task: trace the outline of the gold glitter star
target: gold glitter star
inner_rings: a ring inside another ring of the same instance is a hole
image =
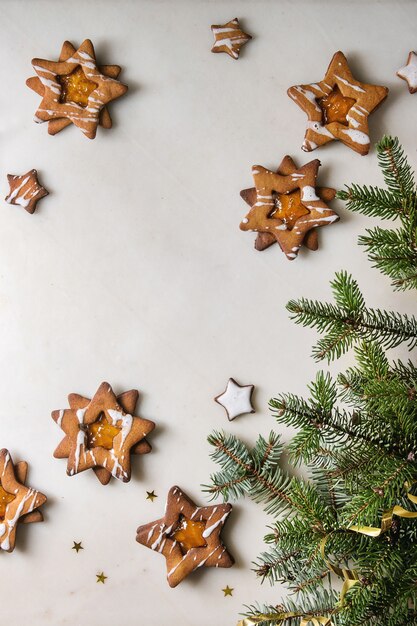
[[[81,542],[78,543],[74,541],[73,544],[74,544],[72,548],[74,550],[78,553],[79,551],[84,549]]]
[[[97,579],[96,583],[102,583],[104,584],[106,579],[109,577],[105,576],[103,572],[100,573],[96,575]]]
[[[158,497],[155,493],[154,491],[148,492],[150,491],[146,491],[147,495],[146,499],[149,500],[154,501],[154,499]]]
[[[224,593],[224,597],[228,596],[232,596],[233,594],[234,588],[230,588],[227,584],[226,588],[222,589],[223,593]]]

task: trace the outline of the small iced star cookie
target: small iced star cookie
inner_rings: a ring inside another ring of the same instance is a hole
[[[234,59],[237,60],[239,56],[241,47],[249,41],[252,37],[241,29],[238,19],[236,18],[223,25],[212,25],[211,27],[215,40],[214,44],[211,50],[214,53],[218,53],[225,52]]]
[[[7,175],[10,191],[4,200],[9,204],[22,206],[28,213],[33,214],[36,208],[37,202],[42,198],[48,195],[48,191],[39,183],[36,169],[33,169],[22,175]]]
[[[397,76],[406,81],[408,85],[409,92],[412,94],[417,91],[417,55],[414,51],[410,51],[408,56],[407,63],[396,72]]]
[[[225,409],[227,416],[230,421],[243,414],[254,413],[255,411],[252,405],[251,400],[254,388],[254,385],[240,385],[232,378],[230,378],[227,384],[225,391],[221,394],[215,397],[215,401]]]

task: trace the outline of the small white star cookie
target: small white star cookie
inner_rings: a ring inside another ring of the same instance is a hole
[[[417,55],[414,51],[410,51],[408,56],[407,63],[396,72],[397,76],[406,81],[408,85],[409,92],[412,94],[417,91]]]
[[[215,401],[224,407],[229,420],[231,421],[240,415],[248,413],[254,413],[255,411],[252,405],[251,401],[254,385],[240,385],[232,378],[230,378],[227,384],[225,391],[221,394],[215,397]]]

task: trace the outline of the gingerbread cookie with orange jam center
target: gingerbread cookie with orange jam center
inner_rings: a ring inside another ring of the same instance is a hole
[[[55,458],[67,458],[67,472],[70,476],[92,468],[102,484],[107,484],[112,476],[126,482],[130,481],[131,471],[130,454],[147,454],[152,449],[146,437],[155,427],[154,422],[133,415],[139,395],[138,390],[130,390],[116,397],[109,383],[102,383],[92,400],[77,394],[70,394],[67,399],[71,408],[52,411],[52,417],[66,434],[54,453]]]
[[[241,196],[251,208],[249,212],[239,225],[241,230],[258,232],[254,247],[260,252],[277,242],[289,260],[295,259],[301,246],[304,245],[311,250],[317,250],[318,246],[317,228],[332,224],[340,218],[327,204],[335,197],[335,190],[327,187],[315,187],[320,161],[316,160],[310,162],[298,169],[291,157],[285,156],[276,173],[258,165],[252,168],[255,187],[243,190]]]
[[[39,123],[48,122],[48,133],[55,134],[73,122],[88,138],[94,139],[99,123],[105,128],[110,128],[112,124],[107,106],[110,102],[126,93],[127,86],[116,80],[121,70],[119,66],[112,65],[98,66],[96,60],[93,44],[87,38],[77,50],[70,42],[64,42],[58,62],[34,58],[32,64],[37,76],[27,79],[27,85],[41,96],[42,100],[35,115],[35,121]]]
[[[175,587],[189,574],[200,567],[231,567],[234,561],[221,540],[221,532],[232,509],[231,504],[199,507],[178,487],[173,487],[169,490],[164,518],[149,523],[138,528],[136,540],[143,545],[162,554],[166,558],[167,579],[170,586]]]
[[[368,116],[386,99],[389,89],[383,86],[366,84],[355,79],[351,72],[346,58],[343,53],[339,51],[333,57],[323,80],[316,83],[292,86],[288,90],[288,94],[308,116],[307,126],[304,143],[302,147],[303,151],[311,151],[334,140],[339,140],[352,149],[362,155],[366,155],[369,151],[370,145],[368,122]]]
[[[8,450],[2,449],[0,453],[0,549],[11,553],[15,547],[17,525],[21,523],[33,523],[43,521],[43,515],[39,509],[47,500],[46,496],[38,491],[25,485],[28,468],[28,464],[24,461],[14,464]]]

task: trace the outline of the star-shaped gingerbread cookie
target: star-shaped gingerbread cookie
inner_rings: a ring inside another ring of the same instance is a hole
[[[48,133],[52,135],[56,134],[68,126],[72,124],[72,120],[68,118],[51,119],[48,123]],[[105,76],[113,79],[117,79],[121,71],[121,67],[117,65],[104,65],[98,67],[99,71]],[[26,84],[34,91],[43,98],[45,91],[45,87],[38,76],[34,76],[27,79]],[[76,48],[68,41],[64,41],[59,58],[59,62],[65,61],[72,57],[76,52]],[[107,105],[101,109],[99,116],[99,123],[103,128],[108,129],[112,127],[112,121]]]
[[[298,169],[291,157],[285,156],[276,173],[258,165],[253,166],[252,170],[255,187],[241,191],[241,197],[252,207],[240,225],[241,230],[258,232],[254,248],[261,251],[277,242],[289,260],[295,259],[302,244],[313,250],[317,250],[318,242],[316,228],[332,224],[339,219],[338,215],[326,204],[335,197],[335,190],[330,188],[316,188],[316,182],[320,161],[315,159]]]
[[[407,59],[407,63],[397,71],[397,76],[406,81],[408,85],[409,92],[412,94],[417,91],[417,55],[414,51],[410,51]]]
[[[65,119],[69,121],[64,124],[72,123],[79,127],[88,138],[94,139],[99,123],[108,128],[110,122],[108,113],[100,113],[110,102],[126,93],[128,87],[114,78],[119,72],[119,68],[115,66],[105,66],[103,73],[97,65],[93,44],[87,38],[77,50],[73,50],[72,44],[65,42],[58,62],[34,58],[32,65],[43,88],[42,92],[38,82],[33,79],[29,79],[28,85],[42,96],[42,100],[35,115],[35,121],[39,123]],[[54,134],[65,127],[61,121],[48,130]]]
[[[17,525],[20,523],[31,523],[43,521],[43,517],[39,507],[43,505],[47,499],[45,495],[34,489],[25,486],[28,467],[27,463],[22,461],[14,465],[8,450],[2,449],[0,452],[0,549],[8,552],[12,552],[15,546]]]
[[[308,119],[304,143],[302,147],[303,151],[310,151],[333,140],[339,140],[363,156],[369,152],[370,144],[368,121],[368,116],[388,95],[388,87],[367,84],[356,80],[353,76],[343,53],[339,51],[333,57],[323,80],[315,83],[293,86],[288,89],[288,94],[307,115]]]
[[[215,41],[211,50],[214,53],[226,53],[234,59],[237,60],[240,53],[240,48],[252,38],[249,34],[245,33],[241,28],[238,19],[236,18],[223,25],[212,25],[211,29],[214,35]]]
[[[35,211],[37,203],[40,199],[48,195],[48,191],[39,183],[38,178],[37,171],[33,169],[22,175],[16,175],[8,174],[7,177],[10,190],[4,201],[10,204],[22,206],[28,213],[33,214]]]
[[[217,403],[221,405],[225,409],[227,416],[230,421],[243,414],[255,412],[251,400],[254,388],[254,384],[246,385],[239,385],[233,378],[229,378],[225,391],[214,398]]]
[[[110,385],[103,381],[92,400],[75,393],[68,395],[69,409],[52,411],[52,417],[65,433],[65,436],[54,452],[55,458],[67,458],[67,474],[72,475],[92,468],[102,484],[107,484],[112,476],[126,482],[130,481],[131,471],[131,454],[145,454],[152,451],[146,437],[155,427],[154,422],[133,415],[139,394],[137,390],[130,390],[116,397]]]
[[[231,567],[234,561],[221,540],[221,531],[232,509],[231,504],[199,507],[178,487],[172,487],[169,492],[164,517],[138,528],[136,540],[141,544],[163,554],[166,560],[167,574],[167,579],[170,586],[175,587],[188,575],[201,566],[212,567]]]

